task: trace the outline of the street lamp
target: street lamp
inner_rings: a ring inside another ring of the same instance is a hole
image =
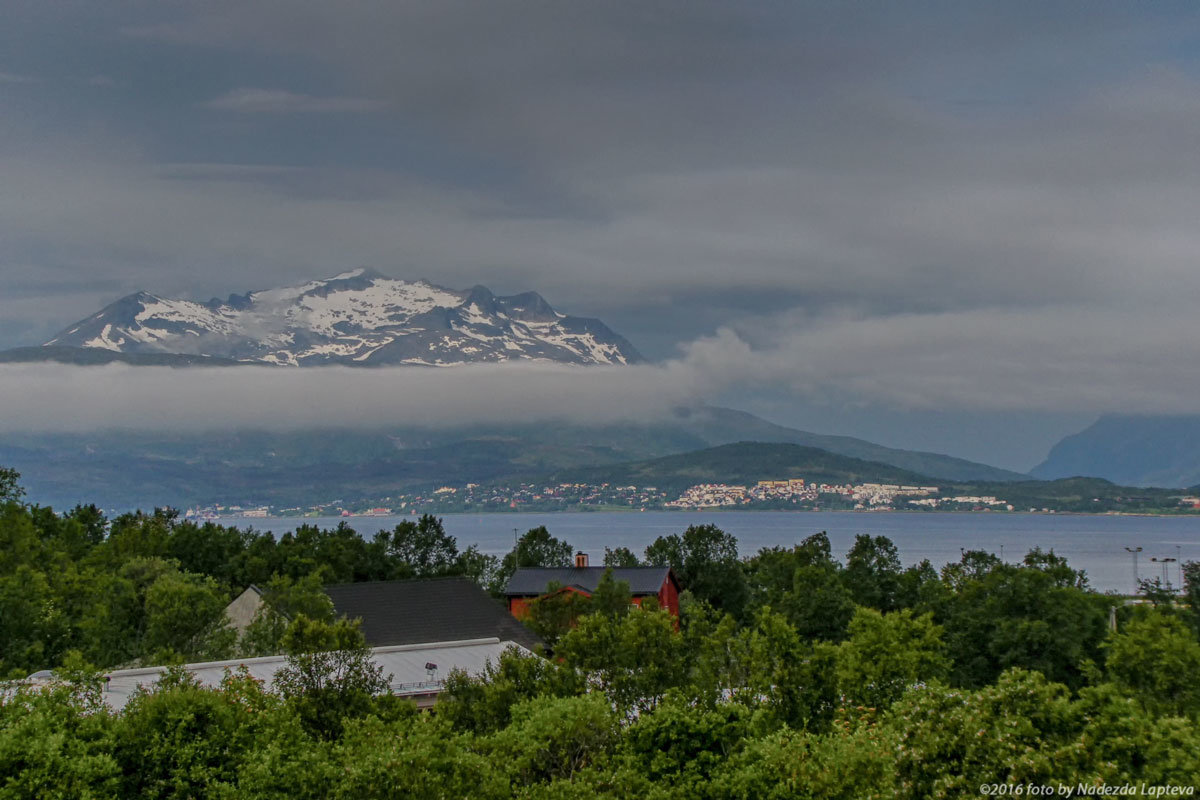
[[[1134,575],[1135,581],[1134,585],[1136,592],[1140,578],[1138,570],[1138,555],[1144,548],[1140,546],[1133,548],[1126,546],[1125,550],[1132,554]]]
[[[1168,573],[1169,564],[1177,562],[1177,558],[1168,557],[1160,558],[1152,557],[1150,561],[1162,564],[1162,568],[1163,582],[1166,587],[1170,588]]]

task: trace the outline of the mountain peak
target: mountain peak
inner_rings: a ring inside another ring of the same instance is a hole
[[[45,344],[61,347],[100,348],[122,354],[170,354],[203,355],[243,362],[298,366],[336,363],[357,365],[404,364],[439,366],[476,362],[531,360],[581,364],[626,364],[642,360],[635,348],[600,322],[558,313],[535,291],[502,298],[480,284],[466,291],[451,290],[426,282],[393,279],[367,266],[298,285],[231,295],[224,301],[215,298],[205,303],[159,297],[144,291],[129,295],[70,327]]]

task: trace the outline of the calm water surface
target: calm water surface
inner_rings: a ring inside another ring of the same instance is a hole
[[[1134,562],[1125,547],[1142,547],[1137,567],[1141,578],[1162,577],[1162,564],[1150,561],[1152,557],[1200,561],[1200,517],[1147,517],[1023,514],[880,513],[844,512],[680,512],[642,512],[449,514],[442,516],[447,532],[457,538],[460,549],[475,544],[486,553],[503,554],[513,547],[514,535],[543,524],[555,536],[592,555],[593,564],[602,563],[604,547],[626,546],[639,555],[658,536],[682,532],[688,525],[712,523],[737,537],[742,555],[750,555],[764,547],[791,545],[822,529],[828,533],[835,555],[843,559],[856,534],[884,535],[894,541],[906,566],[928,558],[935,566],[960,559],[961,549],[988,549],[1008,561],[1017,561],[1034,546],[1052,550],[1068,559],[1072,567],[1086,569],[1091,585],[1099,591],[1131,592],[1134,588]],[[329,528],[344,520],[368,539],[378,530],[391,528],[406,517],[224,519],[220,522],[282,534],[305,522]],[[1171,584],[1180,585],[1179,562],[1166,564]]]

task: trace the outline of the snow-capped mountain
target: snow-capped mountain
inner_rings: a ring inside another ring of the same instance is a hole
[[[283,365],[347,364],[448,366],[462,363],[535,360],[580,364],[627,364],[642,360],[634,347],[598,320],[568,316],[555,311],[537,292],[499,298],[481,285],[467,291],[452,291],[423,281],[410,282],[389,278],[371,270],[360,269],[297,286],[256,292],[203,303],[159,297],[143,292],[127,296],[69,328],[44,345],[48,347],[98,348],[124,354],[184,354]]]

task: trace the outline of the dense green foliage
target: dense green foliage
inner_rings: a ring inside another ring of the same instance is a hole
[[[496,586],[499,560],[472,547],[460,552],[437,518],[426,516],[365,539],[345,524],[329,530],[306,525],[280,536],[212,524],[181,521],[172,510],[125,514],[109,521],[93,506],[79,506],[60,516],[48,508],[21,504],[22,494],[14,472],[0,472],[0,588],[0,678],[21,678],[39,669],[59,667],[72,652],[101,668],[221,659],[234,655],[261,655],[283,652],[288,621],[302,614],[313,620],[332,622],[332,610],[321,586],[332,583],[465,574],[485,586]],[[226,625],[224,610],[231,599],[252,583],[263,589],[265,605],[241,639]]]
[[[937,571],[928,562],[904,569],[888,539],[860,537],[840,564],[824,535],[738,559],[736,541],[713,525],[696,526],[650,544],[644,560],[673,565],[684,589],[679,620],[659,608],[631,608],[628,587],[608,574],[591,598],[565,610],[547,598],[543,621],[554,632],[552,658],[509,652],[479,676],[452,673],[432,714],[391,697],[354,624],[334,619],[321,583],[474,570],[432,517],[365,541],[348,529],[302,528],[275,541],[259,534],[180,522],[168,511],[106,520],[87,507],[60,516],[22,503],[15,490],[0,506],[0,662],[12,677],[55,666],[59,682],[0,691],[0,798],[484,798],[946,798],[978,796],[980,784],[1193,786],[1200,782],[1200,644],[1193,608],[1177,599],[1134,607],[1088,590],[1085,578],[1052,553],[1032,552],[1018,565],[975,551]],[[202,688],[178,668],[115,714],[103,706],[92,670],[141,660],[198,658],[249,645],[261,652],[289,652],[289,662],[270,690],[236,670],[216,689]],[[230,641],[218,613],[226,599],[251,579],[265,590],[252,641]],[[534,529],[510,553],[511,566],[561,564],[571,550],[543,529]],[[1198,571],[1189,565],[1187,597],[1196,597]],[[1106,624],[1115,603],[1117,630]],[[495,576],[500,564],[474,574]]]

